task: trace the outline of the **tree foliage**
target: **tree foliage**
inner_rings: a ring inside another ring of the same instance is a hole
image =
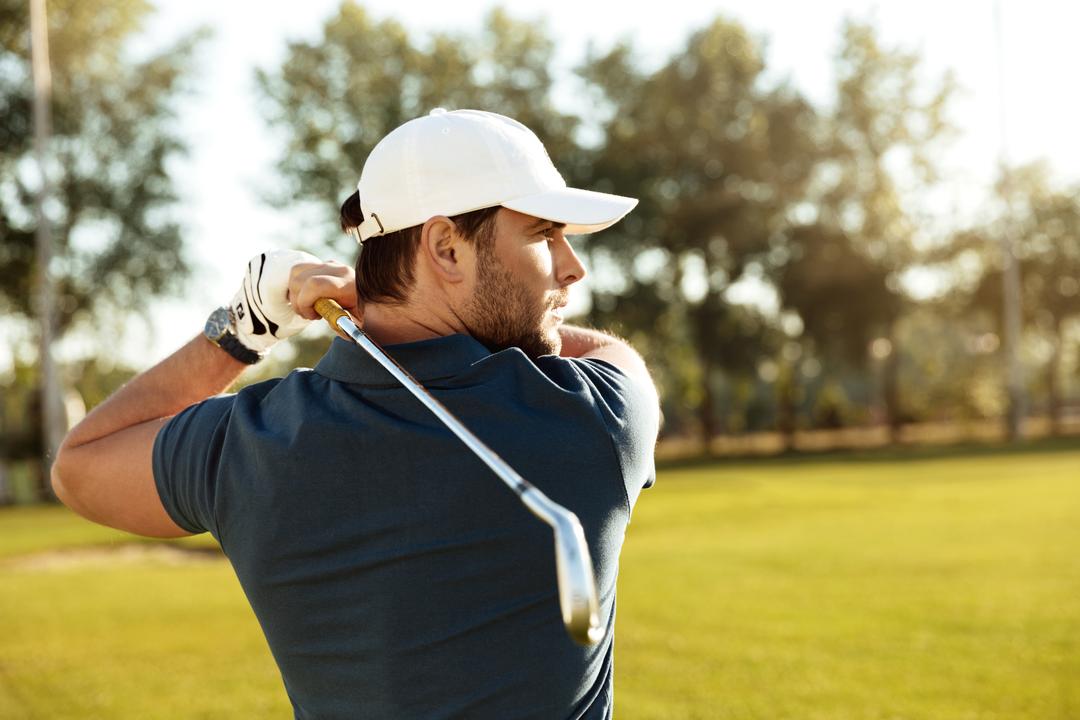
[[[957,294],[970,313],[990,319],[992,328],[998,337],[1003,336],[1003,240],[1009,240],[1017,259],[1020,277],[1020,303],[1024,335],[1042,341],[1047,350],[1042,361],[1043,390],[1055,425],[1060,425],[1062,413],[1062,361],[1068,341],[1067,327],[1080,318],[1080,187],[1055,188],[1045,164],[1036,163],[1007,171],[999,184],[1005,206],[1000,216],[986,223],[959,231],[944,255],[951,258],[974,257],[979,259],[980,271],[972,283],[958,285]]]
[[[921,260],[917,241],[925,229],[915,206],[938,180],[940,151],[953,132],[946,115],[955,86],[949,74],[928,84],[923,78],[919,54],[883,45],[873,24],[851,20],[845,23],[836,64],[837,79],[835,107],[824,118],[820,162],[815,171],[809,220],[791,234],[789,251],[775,273],[784,306],[796,311],[803,321],[806,337],[831,364],[860,369],[872,361],[867,349],[875,338],[888,339],[891,350],[884,362],[884,396],[888,418],[895,433],[905,416],[898,387],[901,350],[896,325],[910,305],[901,283],[902,274]]]
[[[922,204],[940,181],[942,153],[954,132],[947,119],[954,87],[951,76],[928,77],[918,54],[884,44],[873,24],[854,20],[844,23],[837,52],[835,98],[828,106],[816,107],[768,69],[762,41],[733,20],[719,17],[698,30],[657,67],[645,67],[633,43],[621,42],[588,56],[577,70],[583,88],[572,105],[555,102],[553,40],[542,23],[517,20],[499,9],[489,14],[480,30],[413,37],[397,21],[377,19],[352,0],[345,1],[315,41],[293,43],[282,66],[259,74],[267,115],[282,137],[280,202],[313,204],[326,221],[328,243],[352,253],[348,239],[333,237],[338,204],[351,192],[365,158],[377,141],[396,126],[437,106],[485,108],[516,117],[537,131],[570,183],[640,198],[640,204],[621,224],[574,243],[590,259],[591,321],[627,335],[642,349],[659,379],[669,430],[697,425],[707,437],[725,424],[725,413],[744,411],[729,389],[774,380],[777,426],[787,434],[814,417],[861,418],[872,414],[838,406],[881,396],[895,431],[909,415],[900,384],[942,364],[939,357],[903,343],[942,331],[935,306],[905,325],[921,308],[905,291],[904,274],[927,261],[924,244],[931,234]],[[1066,277],[1039,286],[1072,292]],[[740,290],[756,286],[758,303],[747,303]],[[919,412],[933,407],[931,395],[923,392]],[[964,351],[960,341],[950,343],[948,357]],[[1061,224],[1047,220],[1043,236]]]
[[[53,134],[48,169],[53,185],[52,203],[46,208],[53,225],[54,264],[51,269],[57,288],[56,316],[60,335],[77,325],[109,315],[121,317],[141,308],[148,297],[180,287],[186,273],[180,225],[173,211],[177,198],[169,174],[168,162],[186,149],[175,122],[175,99],[181,94],[200,34],[190,35],[173,46],[144,58],[133,58],[128,46],[153,8],[142,0],[52,0],[48,5],[53,98],[52,103]],[[34,311],[36,193],[40,183],[34,158],[28,3],[21,0],[0,0],[0,217],[0,311],[8,327],[31,325]],[[5,404],[3,457],[39,457],[41,445],[38,394],[29,389],[40,381],[35,370],[17,369],[3,393],[21,399],[18,411]]]
[[[126,48],[129,40],[139,29],[152,8],[144,1],[56,0],[48,4],[53,86],[53,135],[50,167],[55,201],[49,209],[54,228],[59,325],[62,332],[79,318],[90,319],[100,308],[127,310],[138,307],[145,298],[178,287],[187,270],[183,259],[180,225],[169,211],[177,200],[166,164],[186,148],[174,124],[175,106],[198,36],[190,36],[162,52],[134,62]],[[32,84],[30,72],[28,2],[4,0],[0,4],[0,96],[5,119],[0,136],[0,308],[6,315],[30,317],[34,271],[35,193],[39,183],[32,162]]]
[[[554,43],[543,24],[515,19],[499,8],[490,12],[478,34],[437,33],[426,39],[413,38],[397,20],[376,18],[352,0],[345,0],[323,27],[322,36],[312,42],[292,42],[280,69],[258,71],[257,82],[265,101],[266,116],[285,139],[278,165],[283,184],[275,201],[313,204],[326,219],[328,245],[342,249],[350,248],[348,241],[332,233],[341,202],[354,189],[364,161],[376,143],[394,128],[437,107],[485,109],[514,117],[532,128],[545,143],[557,164],[573,167],[575,118],[559,112],[553,100],[551,67]]]
[[[580,72],[610,107],[609,118],[603,125],[604,143],[592,154],[592,186],[639,197],[642,201],[630,218],[590,241],[595,258],[610,260],[622,275],[656,290],[625,297],[620,286],[594,299],[599,312],[641,321],[626,329],[650,334],[664,348],[676,339],[655,337],[650,317],[675,315],[671,325],[684,325],[701,370],[697,406],[702,431],[710,437],[715,421],[713,394],[715,372],[750,373],[770,338],[768,323],[750,307],[733,305],[726,294],[733,284],[749,276],[761,276],[771,254],[782,251],[788,212],[804,198],[817,155],[814,137],[816,114],[806,100],[785,84],[767,87],[761,44],[736,22],[719,18],[691,36],[686,45],[653,73],[637,69],[633,47],[624,43],[585,63]],[[640,261],[643,253],[659,258],[649,266]],[[647,308],[631,308],[636,302],[648,302]]]

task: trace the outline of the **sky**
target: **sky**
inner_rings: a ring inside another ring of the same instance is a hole
[[[200,52],[195,92],[183,100],[178,124],[192,151],[172,165],[194,274],[183,297],[154,301],[154,324],[132,326],[121,346],[124,361],[138,368],[152,364],[199,331],[208,312],[232,298],[247,259],[262,250],[299,246],[324,234],[288,208],[272,208],[262,200],[260,191],[272,185],[279,149],[260,112],[254,81],[255,68],[279,68],[289,40],[317,38],[322,22],[338,8],[338,0],[275,1],[158,0],[158,11],[139,40],[140,49],[158,50],[197,26],[207,26],[213,33]],[[567,71],[582,59],[590,41],[602,49],[621,37],[633,37],[647,62],[660,63],[679,48],[689,33],[719,15],[734,18],[767,41],[767,62],[772,77],[788,79],[814,102],[829,103],[840,24],[846,16],[875,19],[885,42],[921,52],[928,80],[951,69],[963,90],[954,103],[953,119],[962,134],[946,161],[949,173],[947,204],[958,217],[980,207],[995,176],[1002,140],[993,0],[883,0],[876,2],[817,0],[812,3],[772,0],[750,2],[669,0],[659,3],[519,0],[505,5],[515,17],[545,19],[558,44],[558,66]],[[1043,0],[1001,0],[1004,34],[1005,149],[1011,163],[1047,159],[1061,182],[1080,182],[1080,94],[1070,91],[1069,72],[1080,65],[1080,46],[1072,41],[1080,22],[1080,3]],[[361,3],[378,17],[395,17],[419,37],[438,28],[475,29],[493,2],[462,0],[453,3],[371,0]],[[580,307],[585,293],[576,293],[570,308]]]

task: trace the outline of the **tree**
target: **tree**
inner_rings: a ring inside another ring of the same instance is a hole
[[[790,232],[785,260],[774,272],[776,285],[786,307],[796,309],[802,322],[801,340],[815,355],[820,356],[830,375],[867,371],[868,347],[871,338],[879,337],[900,315],[901,303],[900,295],[889,287],[887,270],[857,250],[852,238],[839,229],[816,223],[793,228]],[[886,385],[886,404],[891,407],[898,405],[896,375],[897,352],[890,352],[884,356]],[[794,425],[785,427],[786,445],[792,447]],[[797,373],[790,373],[792,382],[797,381]]]
[[[352,256],[355,246],[338,232],[336,222],[341,202],[354,190],[364,161],[376,143],[394,128],[439,106],[448,109],[472,108],[491,110],[519,119],[538,134],[558,166],[572,169],[578,166],[572,137],[577,120],[556,110],[551,94],[553,82],[550,69],[554,45],[543,24],[516,20],[498,8],[488,14],[481,32],[473,34],[436,33],[424,42],[416,41],[395,19],[378,20],[353,0],[345,0],[323,27],[322,36],[312,42],[291,42],[286,59],[278,70],[257,72],[257,83],[266,100],[267,119],[283,134],[284,146],[277,166],[284,184],[271,202],[310,204],[326,222],[326,245]]]
[[[119,317],[143,306],[145,298],[180,287],[188,269],[183,261],[180,225],[169,211],[176,200],[166,163],[185,149],[173,123],[175,102],[201,34],[190,35],[162,53],[135,60],[127,47],[152,9],[145,1],[55,0],[48,5],[53,84],[53,135],[50,171],[55,188],[54,207],[49,208],[54,231],[58,334],[107,315]],[[10,323],[30,324],[32,316],[31,283],[35,273],[33,200],[38,183],[29,160],[32,137],[28,4],[22,0],[0,0],[0,102],[5,120],[0,126],[0,311]],[[13,418],[3,425],[26,441],[4,448],[6,458],[38,456],[41,438],[29,424],[13,429]],[[29,422],[34,413],[27,407],[22,421]]]
[[[580,71],[607,112],[600,122],[605,140],[592,152],[590,186],[639,197],[642,203],[628,219],[589,242],[594,264],[606,264],[628,281],[594,291],[594,316],[615,315],[623,318],[625,330],[648,339],[658,361],[671,349],[687,344],[698,362],[697,385],[684,399],[696,405],[699,426],[706,443],[718,431],[716,388],[719,377],[750,374],[770,342],[770,324],[750,307],[733,305],[726,294],[733,284],[746,277],[762,277],[770,254],[781,251],[788,214],[804,196],[816,155],[814,143],[815,112],[803,98],[786,85],[765,87],[765,62],[758,42],[733,20],[717,19],[689,37],[686,45],[655,72],[645,72],[636,65],[633,47],[625,42],[587,61]],[[625,284],[653,289],[624,296]]]
[[[954,86],[949,74],[927,87],[921,80],[920,57],[915,53],[883,46],[872,24],[850,20],[843,26],[841,47],[837,60],[837,95],[834,110],[827,116],[822,144],[824,159],[817,168],[814,185],[814,218],[794,234],[792,249],[777,269],[785,306],[798,312],[812,341],[830,358],[865,364],[872,361],[867,351],[875,337],[886,341],[876,344],[884,362],[884,395],[886,415],[895,440],[904,416],[898,379],[900,345],[896,325],[910,304],[900,281],[902,273],[920,261],[916,239],[924,231],[910,206],[938,180],[937,156],[953,132],[945,116]]]
[[[1008,232],[1012,237],[1020,272],[1021,304],[1024,335],[1044,337],[1049,348],[1043,370],[1045,393],[1054,432],[1061,433],[1064,405],[1061,390],[1067,324],[1080,316],[1080,187],[1057,189],[1052,185],[1047,168],[1040,163],[1009,170],[1006,175],[1007,213],[983,226],[966,229],[958,233],[948,251],[953,258],[966,253],[982,258],[982,273],[966,295],[968,309],[988,315],[993,319],[999,338],[1002,333],[1002,274],[1000,252],[1002,234]]]

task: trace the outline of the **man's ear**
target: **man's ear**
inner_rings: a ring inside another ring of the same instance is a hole
[[[466,279],[467,265],[471,256],[471,246],[461,237],[453,221],[445,216],[435,216],[426,221],[421,231],[420,248],[421,258],[439,278],[447,282],[456,283]]]

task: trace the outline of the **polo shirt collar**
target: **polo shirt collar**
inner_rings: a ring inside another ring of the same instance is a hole
[[[418,341],[384,346],[389,356],[395,360],[420,382],[430,381],[457,375],[476,362],[490,355],[490,351],[476,339],[462,333]],[[373,358],[362,348],[339,337],[335,337],[329,349],[316,366],[315,371],[328,378],[348,383],[367,385],[397,385],[397,381]]]

